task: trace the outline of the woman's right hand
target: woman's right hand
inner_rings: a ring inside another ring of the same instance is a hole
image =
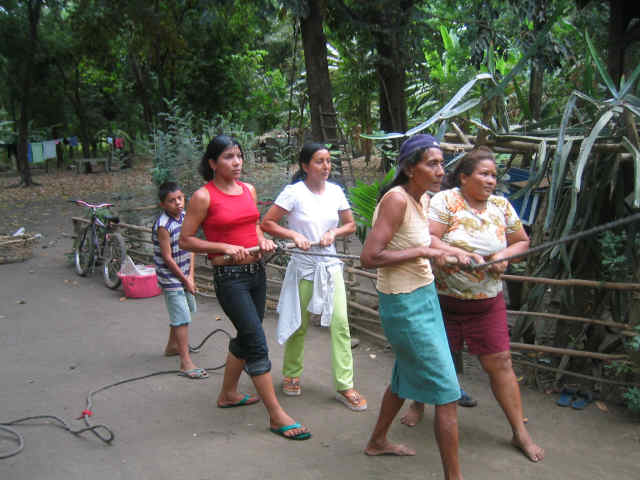
[[[310,242],[305,236],[298,233],[296,233],[292,238],[293,242],[295,243],[296,247],[302,250],[307,250],[311,247],[311,243]]]
[[[250,254],[247,249],[241,246],[227,244],[225,248],[224,254],[230,256],[234,263],[241,263],[245,261]]]

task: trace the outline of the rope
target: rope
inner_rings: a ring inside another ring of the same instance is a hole
[[[494,260],[479,264],[464,265],[464,269],[475,270],[483,269],[491,265],[520,258],[526,257],[541,251],[546,250],[557,245],[577,240],[603,232],[635,221],[640,220],[640,212],[635,214],[619,219],[596,226],[589,229],[538,245],[529,249],[524,252],[509,256],[498,260]],[[360,260],[359,255],[335,254],[305,251],[297,248],[292,243],[282,244],[278,243],[277,253],[294,253],[304,255],[330,257],[351,260]],[[448,263],[456,264],[455,256],[447,259]],[[259,251],[259,247],[251,247],[248,251]],[[311,245],[316,247],[317,243]]]
[[[640,220],[640,213],[636,213],[626,217],[593,227],[592,228],[551,241],[545,242],[535,247],[530,248],[524,252],[500,259],[487,262],[482,264],[470,265],[470,269],[483,269],[490,265],[518,258],[522,258],[547,249],[557,245],[584,238],[608,230],[613,229],[625,224]]]
[[[53,415],[41,415],[25,417],[7,422],[0,423],[0,430],[4,431],[14,436],[19,446],[8,452],[0,452],[0,459],[8,458],[16,455],[22,451],[24,447],[24,439],[22,435],[10,426],[24,423],[31,420],[46,419],[54,420],[58,426],[72,434],[78,436],[89,431],[106,444],[111,444],[115,437],[114,432],[106,424],[100,424],[92,425],[89,419],[93,414],[93,397],[97,394],[117,386],[161,375],[172,374],[177,374],[180,370],[169,370],[165,371],[160,371],[136,377],[125,379],[97,388],[89,393],[86,400],[86,407],[79,418],[84,420],[86,427],[74,430],[61,418]],[[217,333],[224,333],[230,340],[232,337],[226,330],[218,328],[209,333],[197,346],[189,346],[190,351],[194,352],[199,351],[210,337]],[[218,366],[204,369],[208,372],[212,372],[224,368],[226,364],[226,362]]]

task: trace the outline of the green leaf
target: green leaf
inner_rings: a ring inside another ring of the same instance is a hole
[[[625,102],[623,104],[624,109],[625,108],[626,108],[637,116],[639,116],[640,118],[640,108],[634,106]]]
[[[452,51],[453,49],[453,43],[447,29],[444,25],[440,25],[440,32],[442,37],[444,49],[448,52]]]
[[[588,137],[584,139],[581,143],[579,154],[576,163],[576,172],[574,182],[574,186],[577,192],[579,192],[581,188],[582,175],[590,154],[593,146],[600,132],[607,124],[611,119],[615,113],[613,109],[610,109],[605,112],[595,124]]]
[[[549,156],[547,154],[547,142],[543,140],[539,145],[538,152],[536,156],[536,161],[537,167],[535,175],[531,176],[526,185],[509,198],[516,199],[530,192],[533,188],[539,184],[547,168]]]
[[[555,212],[555,197],[562,187],[564,179],[564,169],[561,170],[560,165],[563,154],[565,154],[564,150],[566,146],[564,140],[565,135],[571,115],[575,107],[577,96],[575,90],[570,96],[564,110],[556,143],[557,147],[554,157],[552,180],[549,193],[549,200],[547,206],[547,212],[544,225],[545,229],[549,228]],[[569,146],[572,148],[572,142]],[[570,148],[566,153],[568,155]],[[563,146],[562,150],[559,146]]]
[[[362,134],[360,135],[361,137],[373,140],[382,140],[389,139],[402,138],[406,136],[408,136],[408,131],[407,134],[406,134],[395,132],[391,133],[387,133],[378,135],[372,134]]]
[[[487,73],[481,73],[476,75],[473,79],[467,82],[449,101],[445,106],[444,106],[430,118],[428,120],[406,132],[405,136],[410,136],[427,128],[440,119],[447,118],[446,116],[449,111],[453,109],[475,84],[478,80],[493,79],[491,75]]]
[[[634,184],[634,202],[633,204],[634,208],[640,208],[640,152],[629,140],[626,136],[623,135],[622,142],[632,155],[634,160],[634,171],[635,175]]]
[[[619,95],[617,89],[604,64],[602,60],[599,56],[589,36],[588,32],[585,32],[585,37],[589,51],[594,62],[600,74],[611,93],[613,97],[617,99]]]

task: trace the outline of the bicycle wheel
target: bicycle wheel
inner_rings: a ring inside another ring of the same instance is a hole
[[[120,285],[121,281],[118,275],[118,273],[126,257],[126,247],[124,239],[119,233],[108,233],[105,239],[103,273],[103,277],[105,284],[108,288],[115,289]]]
[[[78,275],[85,276],[92,270],[94,262],[94,243],[92,240],[92,231],[90,226],[83,231],[81,239],[75,251],[75,268]]]

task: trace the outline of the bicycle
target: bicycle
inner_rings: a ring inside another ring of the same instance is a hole
[[[85,276],[93,272],[98,261],[103,261],[103,279],[107,288],[116,289],[121,283],[118,273],[126,257],[126,247],[124,239],[120,234],[113,231],[113,225],[119,222],[118,217],[108,218],[105,223],[99,218],[98,209],[114,206],[112,204],[106,203],[95,205],[79,200],[70,200],[75,204],[89,208],[91,214],[90,223],[80,234],[78,243],[74,251],[75,268],[78,275]]]

